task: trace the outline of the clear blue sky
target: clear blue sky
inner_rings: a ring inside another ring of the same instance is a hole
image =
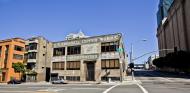
[[[130,43],[134,43],[134,56],[139,56],[144,53],[157,49],[156,28],[156,13],[158,4],[158,0],[0,0],[0,40],[9,38],[18,37],[25,38],[25,39],[38,35],[43,36],[51,41],[59,41],[64,40],[66,35],[72,32],[76,33],[81,28],[85,34],[90,36],[106,34],[114,33],[118,32],[123,33],[126,50],[128,53],[130,50]],[[147,59],[147,57],[142,58],[136,61],[137,63],[141,63]],[[140,42],[140,40],[145,38],[149,41],[146,42]]]

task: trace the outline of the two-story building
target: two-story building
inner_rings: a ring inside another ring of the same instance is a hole
[[[125,74],[125,69],[126,59],[122,37],[122,34],[118,33],[116,34],[101,35],[99,36],[85,37],[75,36],[75,38],[72,38],[72,36],[69,36],[66,41],[53,42],[53,46],[52,51],[53,53],[51,61],[51,77],[52,81],[53,79],[62,78],[68,81],[81,81],[83,82],[88,81],[92,81],[99,82],[104,80],[108,80],[109,77],[112,80],[122,80]]]

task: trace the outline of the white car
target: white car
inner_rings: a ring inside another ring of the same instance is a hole
[[[66,84],[64,80],[62,79],[56,79],[58,80],[54,80],[53,79],[52,84]]]

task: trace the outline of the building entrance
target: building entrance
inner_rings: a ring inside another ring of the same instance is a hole
[[[87,62],[86,64],[87,68],[86,75],[86,81],[94,81],[95,79],[95,62]]]

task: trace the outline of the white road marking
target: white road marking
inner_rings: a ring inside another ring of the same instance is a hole
[[[141,85],[137,83],[136,85],[144,92],[142,93],[148,93],[148,91]]]
[[[73,89],[96,89],[100,90],[104,88],[70,88]]]
[[[13,87],[9,86],[11,87],[7,86],[9,87],[0,87],[1,88],[20,88],[18,87]]]
[[[101,93],[107,93],[112,89],[117,86],[121,84],[117,84],[107,89],[103,92]]]
[[[0,93],[25,93],[23,92],[28,93],[33,93],[33,91],[0,91]]]
[[[44,89],[40,90],[36,90],[39,92],[46,92],[51,91],[56,92],[65,90],[67,89]]]
[[[57,88],[55,87],[47,87],[49,86],[45,87],[39,87],[41,86],[37,87],[26,87],[29,88],[33,89],[46,88]]]

